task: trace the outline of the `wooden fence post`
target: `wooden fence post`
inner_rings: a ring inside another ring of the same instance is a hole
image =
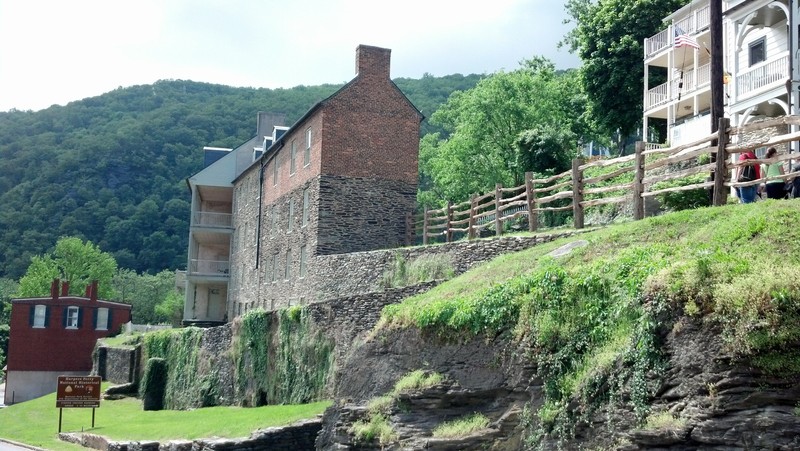
[[[644,168],[645,164],[643,151],[645,150],[645,144],[642,140],[635,143],[635,168],[633,184],[633,214],[634,220],[639,220],[644,219],[645,214],[644,207],[644,199],[642,196],[644,189],[643,183],[644,175]]]
[[[429,217],[428,209],[427,205],[424,209],[423,220],[423,237],[422,242],[423,240],[423,245],[427,245],[428,243],[428,229],[429,223],[428,225]]]
[[[475,207],[477,195],[473,194],[470,199],[470,205],[468,227],[468,239],[475,239]]]
[[[581,203],[583,200],[583,183],[582,172],[579,170],[584,161],[580,158],[572,160],[572,180],[574,228],[576,229],[580,229],[584,228],[584,212]]]
[[[528,227],[530,232],[536,231],[538,224],[538,212],[536,206],[536,196],[532,179],[532,172],[526,172],[525,175],[526,195],[528,214]]]
[[[453,241],[452,220],[452,203],[448,199],[446,207],[446,227],[445,232],[446,242],[450,242]]]
[[[721,206],[726,204],[728,195],[724,184],[728,176],[726,167],[727,153],[725,149],[728,141],[728,136],[727,132],[729,125],[729,119],[724,117],[719,119],[719,123],[717,143],[716,164],[714,172],[713,202],[713,206]]]
[[[406,212],[406,230],[405,245],[410,247],[413,243],[414,237],[416,232],[415,229],[413,214],[412,212]]]
[[[503,227],[501,219],[500,203],[502,199],[502,184],[498,183],[497,182],[495,190],[495,222],[496,236],[501,236],[503,233]]]

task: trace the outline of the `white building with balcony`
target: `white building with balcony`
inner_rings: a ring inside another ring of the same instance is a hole
[[[230,264],[231,242],[234,229],[232,224],[234,179],[253,164],[263,151],[289,127],[275,126],[284,116],[259,113],[256,136],[234,149],[211,147],[204,147],[204,169],[187,179],[192,198],[183,324],[188,325],[217,325],[226,323]]]
[[[792,12],[798,6],[790,0],[779,1],[765,0],[734,0],[722,2],[723,20],[723,51],[725,116],[731,119],[731,125],[738,126],[764,118],[793,114],[792,99],[787,88],[792,77],[792,61],[789,34]],[[692,141],[710,133],[711,84],[710,73],[711,50],[709,0],[695,0],[664,19],[667,28],[644,41],[645,80],[643,125],[645,131],[660,123],[667,133],[659,141],[677,145]],[[678,45],[677,36],[687,37],[697,43],[697,47]]]

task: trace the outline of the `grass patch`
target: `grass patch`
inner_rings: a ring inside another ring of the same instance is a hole
[[[442,280],[451,279],[454,275],[454,270],[452,262],[447,255],[423,255],[408,262],[400,252],[396,252],[392,264],[388,267],[383,276],[381,282],[381,286],[385,288],[402,287],[434,280]]]
[[[124,334],[124,333],[109,337],[102,338],[98,340],[102,345],[109,347],[122,348],[133,348],[141,342],[144,333],[135,332],[130,334]]]
[[[357,442],[371,442],[375,440],[382,446],[397,440],[397,435],[389,422],[388,417],[391,407],[401,393],[413,390],[419,390],[435,386],[443,381],[443,376],[437,373],[420,370],[416,370],[405,375],[396,382],[391,392],[385,395],[373,398],[367,404],[367,418],[354,423],[350,430]]]
[[[679,430],[685,427],[686,423],[686,419],[682,418],[679,418],[668,412],[659,412],[648,416],[643,427],[646,430]]]
[[[386,445],[393,441],[397,440],[397,436],[385,415],[371,415],[367,421],[360,420],[355,422],[351,428],[351,432],[355,437],[357,442],[371,442],[375,440],[382,446]]]
[[[108,437],[114,440],[151,440],[166,441],[172,439],[195,439],[215,436],[232,438],[248,436],[255,429],[290,424],[299,420],[312,418],[324,411],[331,403],[327,401],[301,405],[269,406],[256,408],[224,407],[214,407],[183,411],[143,411],[141,401],[133,398],[101,402],[101,406],[96,410],[95,428],[91,428],[91,409],[63,409],[62,432],[79,432],[83,431]],[[80,450],[84,448],[57,440],[58,422],[58,411],[55,407],[55,393],[0,409],[0,437],[51,450]]]
[[[440,438],[458,438],[467,436],[484,429],[488,427],[489,423],[489,419],[479,412],[469,416],[444,423],[436,427],[432,432],[433,437]]]
[[[425,389],[441,383],[443,379],[442,375],[438,373],[431,373],[420,370],[416,370],[405,375],[395,384],[393,392],[394,395],[407,391]]]
[[[746,362],[776,376],[800,372],[800,261],[800,228],[795,226],[800,215],[800,199],[678,211],[640,221],[619,224],[511,254],[502,255],[428,291],[384,308],[374,335],[384,328],[414,327],[446,337],[507,334],[527,345],[543,384],[545,403],[538,413],[541,426],[537,436],[552,435],[567,439],[576,421],[587,418],[607,403],[625,403],[643,423],[649,414],[649,403],[657,384],[650,375],[663,373],[662,339],[681,315],[718,326],[729,350]],[[588,240],[589,244],[557,259],[547,256],[552,249],[578,239]]]

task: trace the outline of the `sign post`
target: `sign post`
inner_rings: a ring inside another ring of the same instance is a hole
[[[92,408],[92,429],[95,425],[95,408],[100,406],[101,376],[58,376],[56,406],[59,410],[59,428],[58,432],[61,433],[62,427],[62,416],[63,408]]]

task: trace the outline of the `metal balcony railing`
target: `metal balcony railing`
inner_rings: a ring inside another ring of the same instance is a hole
[[[190,260],[189,275],[197,275],[218,276],[229,277],[230,267],[230,261],[203,260],[195,259]]]
[[[192,225],[196,227],[207,227],[232,228],[232,214],[227,213],[205,212],[202,211],[193,213],[193,220]]]

